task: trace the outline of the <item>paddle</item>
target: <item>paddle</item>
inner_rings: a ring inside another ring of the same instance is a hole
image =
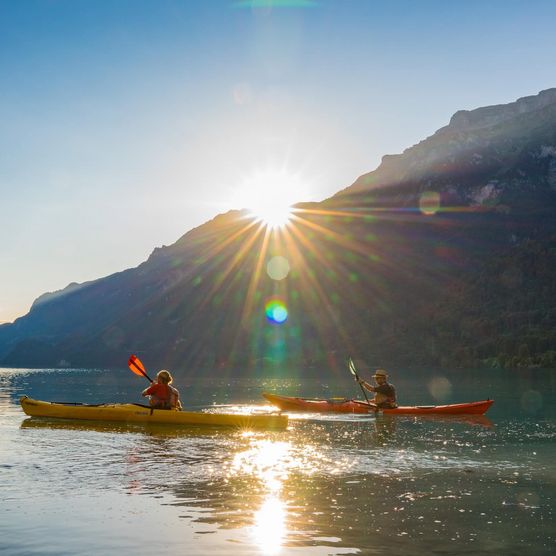
[[[131,355],[128,361],[128,365],[131,371],[137,375],[142,376],[148,379],[152,384],[153,381],[146,372],[145,368],[140,360],[135,355]]]
[[[350,356],[348,359],[348,368],[359,384],[366,400],[369,405],[372,405],[370,401],[367,396],[366,392],[364,388],[360,382],[360,379],[352,359]]]

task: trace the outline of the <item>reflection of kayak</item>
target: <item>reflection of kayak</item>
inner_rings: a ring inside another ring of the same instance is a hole
[[[103,421],[52,418],[48,417],[27,417],[21,421],[20,428],[25,429],[48,429],[82,431],[89,431],[120,434],[131,433],[140,433],[147,436],[170,438],[188,436],[200,436],[230,433],[235,434],[236,430],[232,427],[215,427],[187,425],[174,426],[158,423]]]
[[[262,393],[263,397],[276,406],[283,410],[297,411],[372,414],[376,411],[374,406],[362,401],[335,398],[330,400],[322,399],[308,399],[282,396],[266,393]],[[483,415],[492,404],[494,400],[485,400],[476,402],[431,406],[400,406],[394,409],[381,409],[380,413],[392,415]]]
[[[256,428],[283,429],[287,427],[288,417],[284,415],[268,414],[231,414],[152,409],[146,406],[138,404],[105,404],[95,405],[38,401],[24,396],[20,400],[23,411],[28,415],[34,417],[41,417],[97,421],[134,423],[175,425],[229,426],[248,429]]]

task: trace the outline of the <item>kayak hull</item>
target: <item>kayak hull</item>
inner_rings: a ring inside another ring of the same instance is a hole
[[[326,412],[360,414],[373,414],[377,412],[376,407],[363,401],[343,399],[336,400],[310,399],[282,396],[263,392],[263,397],[282,410],[287,411]],[[392,409],[379,409],[380,413],[391,415],[482,415],[493,405],[493,400],[483,400],[483,401],[455,404],[431,406],[402,406]]]
[[[36,400],[24,396],[19,400],[23,410],[30,417],[43,417],[61,419],[137,423],[147,424],[152,423],[179,426],[186,425],[207,426],[218,427],[223,426],[247,429],[285,429],[289,423],[287,415],[267,414],[227,414],[154,409],[138,404],[107,404],[95,405],[48,402]]]

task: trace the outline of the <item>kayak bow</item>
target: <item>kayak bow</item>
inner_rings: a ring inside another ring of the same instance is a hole
[[[289,423],[287,415],[267,414],[227,414],[155,409],[139,404],[103,404],[97,405],[49,402],[35,400],[23,395],[19,400],[23,410],[27,415],[34,417],[44,417],[62,419],[100,421],[112,421],[149,424],[153,423],[178,426],[183,425],[216,426],[228,426],[249,429],[285,429]]]
[[[362,401],[346,399],[333,400],[319,399],[308,399],[283,396],[267,393],[262,393],[263,397],[282,410],[294,411],[350,413],[361,414],[372,414],[376,412],[375,406]],[[380,409],[380,413],[391,415],[482,415],[493,405],[493,400],[487,400],[456,404],[429,406],[400,406],[394,409]]]

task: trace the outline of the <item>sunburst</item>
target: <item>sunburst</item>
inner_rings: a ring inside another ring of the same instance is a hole
[[[303,195],[306,195],[306,185],[299,177],[284,170],[267,170],[257,172],[245,179],[235,193],[236,203],[239,207],[247,209],[252,216],[270,229],[284,228],[290,221],[294,211],[293,205],[302,199]]]

